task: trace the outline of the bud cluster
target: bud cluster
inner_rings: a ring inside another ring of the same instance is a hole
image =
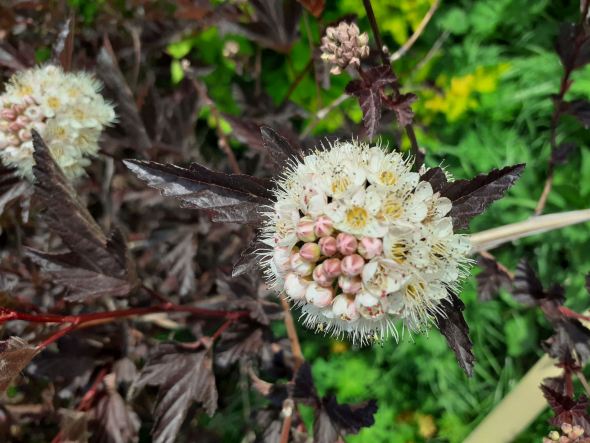
[[[543,437],[543,443],[590,443],[590,438],[582,438],[584,433],[584,429],[580,426],[577,425],[573,426],[567,423],[563,423],[561,427],[563,434],[562,436],[558,431],[551,431],[548,437]]]
[[[271,248],[262,252],[266,276],[271,283],[282,284],[286,294],[302,311],[306,318],[304,323],[338,335],[347,332],[354,341],[366,342],[381,333],[381,340],[396,332],[392,322],[401,318],[405,326],[413,332],[423,332],[430,326],[442,300],[449,296],[448,289],[456,291],[460,280],[468,275],[470,243],[463,235],[454,234],[451,219],[446,217],[452,206],[450,201],[434,193],[429,183],[420,181],[420,174],[410,172],[411,164],[398,153],[389,153],[379,146],[371,147],[353,142],[334,144],[331,148],[304,157],[303,162],[289,166],[275,191],[277,202],[266,214],[267,221],[262,233],[264,243]]]
[[[105,126],[110,124],[116,119],[113,106],[105,102],[99,91],[102,85],[86,73],[64,73],[61,68],[51,65],[18,72],[6,83],[6,92],[0,96],[0,157],[5,165],[17,167],[20,176],[33,180],[32,168],[35,163],[33,157],[32,129],[40,133],[47,144],[52,155],[67,177],[74,178],[84,174],[84,167],[90,164],[88,157],[95,155],[98,150],[98,139]]]
[[[328,27],[326,30],[326,36],[321,39],[323,44],[320,48],[323,53],[321,58],[325,61],[333,65],[331,73],[337,75],[341,73],[350,65],[354,67],[359,67],[361,59],[369,56],[370,50],[368,44],[369,39],[367,33],[360,34],[360,31],[357,25],[353,23],[349,25],[345,22],[341,22],[337,27]]]

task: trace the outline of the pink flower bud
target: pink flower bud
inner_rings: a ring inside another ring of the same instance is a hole
[[[370,54],[370,48],[367,44],[367,46],[363,46],[362,49],[361,54],[361,58],[365,58],[369,56]]]
[[[561,430],[566,434],[570,434],[573,430],[572,425],[568,423],[563,423],[561,426]]]
[[[331,68],[330,73],[334,75],[338,75],[342,73],[343,71],[343,69],[342,68],[338,66],[335,66]]]
[[[293,300],[297,301],[302,299],[305,295],[306,290],[311,282],[308,280],[302,278],[294,273],[289,273],[285,278],[284,289],[288,296]]]
[[[337,240],[333,237],[324,237],[320,239],[318,244],[320,249],[321,254],[325,256],[331,256],[335,254],[338,250],[337,245]]]
[[[542,443],[552,443],[555,441],[547,437],[544,437],[542,441]]]
[[[317,243],[305,243],[299,252],[303,259],[309,262],[317,262],[320,257],[320,249]]]
[[[9,133],[8,135],[7,133],[7,138],[8,144],[15,147],[20,146],[21,142],[21,141],[15,134]]]
[[[296,234],[299,239],[305,242],[311,242],[316,241],[317,237],[314,232],[314,223],[312,218],[308,216],[301,218],[298,225]]]
[[[333,301],[332,306],[332,310],[335,316],[338,317],[343,321],[349,322],[353,322],[359,320],[361,316],[355,305],[354,300],[354,295],[348,294],[339,294]]]
[[[290,260],[295,253],[299,252],[299,248],[295,247],[291,248],[287,246],[280,246],[275,248],[273,255],[273,260],[276,267],[279,272],[284,272],[290,270],[291,268]]]
[[[344,255],[351,255],[356,251],[357,247],[357,240],[353,235],[344,233],[339,233],[336,239],[338,251]]]
[[[363,317],[368,319],[375,320],[380,318],[384,316],[389,308],[389,303],[387,298],[383,298],[373,305],[368,305],[364,303],[363,298],[357,295],[355,299],[355,305],[357,309]]]
[[[18,136],[20,140],[24,141],[28,141],[32,139],[32,135],[31,132],[27,129],[22,129],[18,132]]]
[[[361,34],[360,33],[359,37],[361,45],[367,45],[368,41],[369,41],[369,37],[367,33],[368,32],[365,32]]]
[[[353,277],[344,275],[340,275],[338,279],[338,283],[343,292],[347,293],[354,294],[358,293],[362,288],[362,282],[361,278],[357,276]]]
[[[22,126],[15,121],[13,122],[11,122],[8,126],[8,130],[15,133],[19,133],[18,132],[21,128],[22,130]]]
[[[559,443],[571,443],[571,441],[568,436],[564,435],[565,436],[561,436],[559,440],[558,439]]]
[[[332,277],[336,277],[341,274],[341,261],[336,258],[332,258],[334,259],[329,259],[325,261],[322,263],[324,272],[327,276]]]
[[[317,266],[316,267],[313,272],[313,278],[315,282],[321,286],[326,287],[331,287],[335,279],[334,277],[327,276],[324,270],[323,264],[321,264]]]
[[[334,27],[327,27],[326,30],[326,36],[331,39],[334,35],[335,29]]]
[[[23,115],[19,115],[16,120],[16,123],[20,124],[23,128],[27,126],[31,121],[29,118]]]
[[[572,432],[577,436],[580,437],[584,434],[584,430],[581,426],[577,425],[573,426]]]
[[[0,111],[0,117],[1,117],[6,120],[10,121],[14,121],[16,118],[16,114],[14,111],[5,108]]]
[[[341,268],[342,274],[350,276],[355,276],[359,275],[362,271],[365,264],[364,259],[360,255],[356,254],[351,255],[347,256],[342,259]]]
[[[308,302],[318,307],[326,307],[331,303],[333,295],[333,289],[331,288],[321,286],[314,282],[309,285],[305,295]]]
[[[291,258],[291,267],[293,271],[301,276],[307,276],[311,274],[314,268],[314,264],[306,261],[301,257],[299,253],[295,253]]]
[[[382,252],[382,240],[380,239],[369,237],[365,237],[360,240],[358,248],[358,253],[364,258],[368,260],[380,255]]]
[[[314,226],[314,232],[317,237],[326,237],[330,236],[333,232],[333,220],[326,216],[321,216],[315,221]]]
[[[15,104],[11,105],[11,110],[17,115],[18,115],[22,114],[25,108],[23,105],[22,105]]]
[[[32,95],[27,95],[22,98],[22,102],[25,107],[29,106],[33,106],[37,104],[35,100]]]

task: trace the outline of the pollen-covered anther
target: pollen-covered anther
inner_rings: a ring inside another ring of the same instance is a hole
[[[344,255],[350,255],[356,252],[357,246],[357,240],[354,235],[349,234],[345,233],[339,233],[336,239],[337,248],[340,253]]]

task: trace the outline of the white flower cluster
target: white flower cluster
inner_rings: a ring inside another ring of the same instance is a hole
[[[115,114],[113,105],[107,103],[99,93],[102,84],[86,73],[65,73],[61,68],[51,65],[46,65],[18,72],[7,82],[5,93],[0,96],[0,156],[4,165],[18,167],[19,174],[30,180],[34,178],[32,168],[34,164],[31,130],[36,130],[44,139],[52,155],[69,179],[84,175],[84,168],[90,164],[88,157],[94,156],[98,150],[98,140],[104,127],[114,122]]]
[[[276,284],[283,284],[286,295],[301,307],[307,325],[340,337],[346,332],[353,341],[365,342],[387,339],[390,333],[398,338],[393,322],[401,318],[405,328],[412,332],[423,332],[431,326],[441,301],[449,296],[447,289],[457,290],[461,279],[468,275],[471,260],[465,257],[472,247],[465,235],[454,234],[451,217],[446,217],[452,206],[451,200],[434,193],[429,182],[420,182],[420,174],[411,172],[412,163],[397,152],[389,153],[380,146],[372,147],[354,142],[345,142],[304,157],[303,163],[292,164],[278,182],[276,193],[277,203],[266,212],[268,219],[263,230],[263,241],[273,249],[261,252],[267,280]]]

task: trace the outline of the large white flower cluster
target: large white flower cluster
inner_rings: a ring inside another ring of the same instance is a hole
[[[51,65],[46,65],[18,72],[7,82],[5,93],[0,96],[0,156],[4,165],[18,167],[19,174],[29,180],[33,179],[32,169],[34,162],[31,130],[36,130],[44,138],[52,155],[69,179],[84,175],[84,168],[90,164],[89,158],[98,152],[98,140],[103,129],[115,120],[114,106],[105,101],[100,93],[101,83],[86,73],[65,73],[61,68]]]
[[[394,323],[399,318],[410,332],[422,332],[430,327],[442,300],[449,296],[447,289],[457,290],[461,280],[469,274],[470,260],[465,257],[472,247],[465,235],[454,234],[451,217],[446,217],[452,206],[451,200],[434,193],[429,182],[420,182],[420,174],[411,172],[412,162],[396,152],[389,153],[380,146],[372,147],[354,142],[345,142],[304,157],[303,163],[293,164],[277,182],[277,203],[266,212],[268,219],[263,230],[263,241],[273,249],[264,251],[262,264],[269,281],[283,286],[287,296],[302,308],[306,325],[339,336],[348,333],[351,339],[362,343],[386,339],[391,334],[398,338]]]

